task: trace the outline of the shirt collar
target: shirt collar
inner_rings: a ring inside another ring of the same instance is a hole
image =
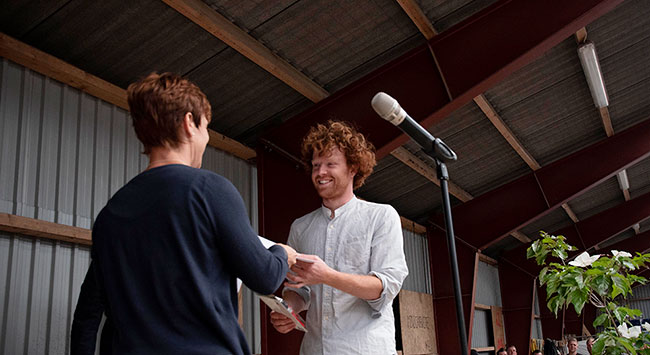
[[[345,214],[348,211],[352,210],[356,204],[357,204],[358,200],[354,194],[353,197],[346,203],[342,206],[335,210],[334,213],[335,218]],[[321,205],[321,210],[324,216],[329,220],[331,220],[330,216],[332,214],[330,209],[323,205]]]

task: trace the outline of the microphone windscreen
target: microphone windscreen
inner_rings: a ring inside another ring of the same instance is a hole
[[[396,100],[387,94],[383,92],[379,92],[372,98],[371,105],[377,114],[381,117],[385,119],[389,119],[391,115],[396,111],[399,106]]]

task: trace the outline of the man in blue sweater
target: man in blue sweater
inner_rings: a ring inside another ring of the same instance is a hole
[[[85,283],[94,284],[87,293],[82,292],[73,325],[72,350],[78,353],[94,345],[94,337],[86,336],[97,329],[92,305],[93,297],[100,302],[111,325],[110,352],[121,354],[251,354],[237,321],[238,308],[235,279],[240,278],[251,290],[264,294],[272,293],[280,286],[288,270],[295,262],[295,251],[284,244],[265,249],[250,225],[245,206],[236,188],[224,177],[200,168],[203,154],[209,139],[207,127],[212,115],[209,101],[196,85],[174,74],[152,74],[128,87],[128,100],[135,131],[150,159],[148,168],[129,182],[112,197],[97,217],[93,228],[92,267]]]

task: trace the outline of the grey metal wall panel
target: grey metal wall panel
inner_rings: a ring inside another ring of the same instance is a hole
[[[490,311],[486,310],[482,310],[476,309],[474,315],[473,327],[472,336],[472,348],[476,348],[487,347],[493,345],[493,340],[491,328],[491,315]]]
[[[409,274],[401,287],[406,290],[431,294],[431,285],[429,261],[428,242],[426,236],[422,235],[403,229],[404,243],[404,250],[408,268]]]
[[[141,154],[142,147],[134,133],[126,111],[1,58],[0,66],[0,212],[12,214],[90,229],[94,219],[111,195],[148,165],[148,158]],[[64,354],[69,352],[69,332],[80,288],[90,262],[89,247],[50,240],[19,236],[0,232],[0,354]],[[204,168],[219,173],[233,182],[242,195],[255,229],[257,230],[257,184],[255,168],[251,164],[208,146],[204,158]],[[250,293],[244,303],[245,329],[253,351],[260,352],[259,301]]]
[[[480,261],[478,266],[476,291],[476,298],[475,302],[481,304],[491,306],[502,306],[501,299],[499,275],[497,267],[488,264],[484,262]]]
[[[534,318],[533,322],[532,331],[532,338],[537,339],[544,339],[543,334],[541,320],[542,319]],[[535,292],[535,299],[533,305],[534,310],[534,314],[538,316],[541,315],[540,310],[540,308],[538,292]]]
[[[633,288],[633,295],[628,297],[630,301],[626,302],[628,308],[637,309],[641,310],[643,319],[647,319],[650,318],[650,284],[644,285]]]
[[[1,306],[0,328],[2,332],[0,339],[0,353],[9,354],[64,354],[69,352],[69,331],[78,293],[90,261],[88,247],[55,241],[18,236],[6,233],[0,233],[0,271],[4,277],[0,279],[0,285],[4,291],[0,296]]]

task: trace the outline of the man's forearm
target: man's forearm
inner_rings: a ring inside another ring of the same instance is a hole
[[[383,290],[383,286],[380,279],[373,275],[361,275],[345,273],[334,270],[333,269],[325,283],[330,286],[357,297],[366,300],[374,300],[379,298]]]

